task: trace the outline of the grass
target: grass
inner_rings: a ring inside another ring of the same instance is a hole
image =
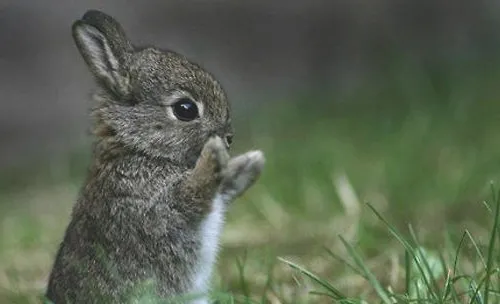
[[[500,208],[500,192],[493,192],[492,202],[496,211],[492,215],[493,222],[490,232],[491,236],[485,251],[481,250],[469,232],[465,231],[454,253],[446,257],[442,253],[452,253],[445,250],[439,254],[430,252],[421,247],[410,225],[411,239],[406,239],[400,231],[388,222],[370,204],[369,207],[386,226],[394,238],[398,240],[405,253],[404,265],[405,269],[403,286],[386,286],[375,276],[357,250],[342,237],[339,237],[353,262],[340,260],[368,283],[375,294],[368,301],[388,304],[393,303],[500,303],[498,256],[497,233],[499,228]],[[340,303],[359,303],[367,300],[349,298],[327,281],[296,264],[287,260],[281,260],[317,284],[323,291],[310,291],[311,294],[325,297]],[[480,261],[477,269],[470,271],[463,267],[464,262],[458,260],[469,259],[469,263],[475,264],[467,254],[463,254],[462,250],[467,241],[474,246],[476,256]],[[394,288],[400,287],[401,291],[395,293]],[[334,254],[334,259],[339,259]]]
[[[235,117],[237,133],[235,154],[257,146],[266,152],[267,161],[264,173],[258,184],[232,206],[223,237],[223,248],[213,282],[222,303],[436,303],[499,303],[498,192],[492,192],[491,181],[500,189],[500,88],[500,75],[488,69],[475,73],[466,66],[436,71],[430,68],[400,65],[404,68],[384,72],[384,77],[369,79],[355,91],[336,94],[322,93],[297,95],[297,100],[265,104],[251,117]],[[0,176],[0,303],[36,303],[43,291],[52,260],[67,223],[72,204],[81,182],[88,155],[79,151],[67,157],[54,159],[26,172],[15,168]]]

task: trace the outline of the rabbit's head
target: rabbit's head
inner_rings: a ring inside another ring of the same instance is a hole
[[[96,119],[96,134],[125,148],[156,157],[165,158],[178,165],[193,167],[205,142],[213,135],[217,135],[226,140],[227,147],[231,142],[232,130],[230,118],[230,109],[225,92],[213,76],[181,55],[153,47],[137,48],[129,41],[120,25],[111,17],[101,12],[92,10],[87,12],[82,18],[74,23],[72,29],[73,37],[80,52],[100,87],[99,103],[93,112]]]

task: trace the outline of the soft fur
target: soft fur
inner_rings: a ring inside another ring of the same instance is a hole
[[[93,147],[93,159],[50,275],[46,297],[54,303],[125,303],[135,301],[145,293],[157,299],[164,299],[191,294],[206,294],[209,290],[209,281],[216,258],[220,232],[228,204],[250,187],[259,175],[264,163],[264,157],[260,151],[252,151],[231,159],[228,154],[229,138],[232,134],[229,103],[222,87],[209,73],[179,54],[152,47],[138,48],[132,45],[119,24],[111,17],[101,12],[92,10],[74,23],[72,30],[77,47],[96,80],[99,88],[93,111],[95,141]],[[193,121],[180,121],[172,113],[172,104],[186,96],[197,103],[201,116]],[[195,303],[207,303],[205,295]]]

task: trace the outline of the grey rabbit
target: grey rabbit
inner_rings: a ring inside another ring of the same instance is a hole
[[[121,26],[110,15],[91,9],[72,25],[72,34],[77,47],[95,79],[98,87],[92,112],[94,139],[91,164],[51,271],[45,296],[52,303],[126,303],[139,301],[142,294],[150,292],[158,299],[165,300],[187,295],[200,296],[182,303],[208,303],[212,269],[216,259],[225,213],[229,204],[244,192],[257,180],[264,165],[264,157],[261,151],[251,151],[230,159],[228,152],[232,139],[230,107],[226,94],[217,80],[208,72],[179,54],[154,47],[136,47],[128,40]]]

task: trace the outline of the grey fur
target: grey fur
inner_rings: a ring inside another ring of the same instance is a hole
[[[230,159],[227,149],[228,143],[221,139],[232,134],[229,103],[221,86],[209,73],[179,54],[152,47],[138,48],[130,43],[120,25],[113,18],[101,12],[90,10],[72,26],[73,36],[80,52],[96,80],[99,88],[93,111],[95,141],[93,145],[93,157],[85,183],[82,188],[50,275],[46,297],[54,303],[122,303],[134,301],[134,293],[148,282],[152,282],[153,296],[163,299],[194,292],[193,274],[199,265],[201,240],[200,225],[212,211],[214,198],[219,195],[227,205],[250,187],[259,175],[264,163],[264,157],[260,151],[255,151]],[[202,112],[199,118],[189,122],[177,120],[170,113],[172,104],[181,96],[189,96],[201,106]]]

